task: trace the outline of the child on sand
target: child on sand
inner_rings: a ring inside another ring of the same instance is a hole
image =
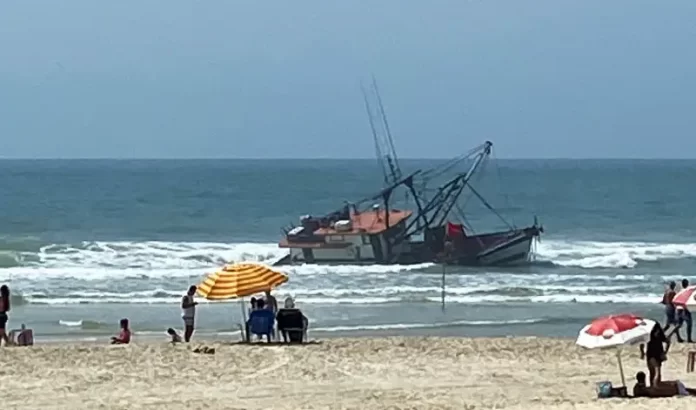
[[[182,343],[183,341],[182,337],[172,328],[168,328],[167,330],[167,334],[171,337],[171,341],[169,341],[173,344]]]
[[[129,328],[129,320],[125,318],[120,320],[120,325],[121,329],[119,335],[111,338],[111,344],[129,344],[131,339],[131,332]]]

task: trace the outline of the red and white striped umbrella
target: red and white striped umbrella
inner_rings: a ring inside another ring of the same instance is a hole
[[[589,349],[617,347],[627,345],[633,345],[647,342],[655,322],[651,320],[645,319],[632,314],[621,314],[601,317],[594,320],[580,331],[576,344]]]
[[[690,307],[696,307],[696,285],[690,286],[682,290],[676,294],[672,302],[674,305]]]
[[[625,386],[625,378],[623,370],[619,348],[623,346],[645,343],[650,339],[650,334],[653,328],[656,324],[654,321],[642,318],[632,314],[622,314],[601,317],[596,319],[581,329],[576,344],[589,349],[613,348],[617,348],[617,356],[622,384]]]

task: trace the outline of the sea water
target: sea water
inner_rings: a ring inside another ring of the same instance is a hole
[[[9,285],[14,293],[10,328],[24,323],[36,330],[38,339],[103,339],[116,331],[120,317],[130,318],[136,335],[163,335],[167,327],[181,327],[179,301],[186,288],[223,264],[240,261],[272,262],[285,254],[276,244],[283,226],[298,222],[300,215],[329,213],[349,201],[370,197],[383,185],[375,160],[337,160],[73,161],[54,160],[16,161],[0,161],[0,281]],[[446,268],[446,307],[441,307],[442,268],[431,264],[407,266],[294,266],[281,268],[291,279],[276,292],[279,301],[291,294],[310,319],[314,336],[383,334],[486,335],[547,335],[573,337],[582,325],[600,314],[629,311],[661,319],[660,301],[666,280],[696,279],[696,161],[570,160],[494,160],[473,184],[505,218],[505,223],[470,197],[464,210],[475,232],[530,225],[536,215],[547,231],[536,246],[536,262],[516,268]],[[201,303],[198,310],[198,335],[236,339],[241,312],[239,303]],[[438,161],[410,160],[401,162],[405,172],[437,166]],[[413,206],[413,198],[398,193],[399,206]]]

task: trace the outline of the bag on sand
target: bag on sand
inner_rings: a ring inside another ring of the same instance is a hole
[[[599,398],[608,398],[612,397],[612,383],[608,381],[601,381],[603,382],[599,382],[596,384],[597,396]]]

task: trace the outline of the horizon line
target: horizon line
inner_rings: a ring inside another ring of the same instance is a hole
[[[214,157],[37,157],[33,158],[29,157],[0,157],[0,161],[227,161],[231,160],[242,161],[338,161],[375,160],[378,158],[370,157],[338,158],[326,157]],[[637,157],[579,157],[575,158],[571,157],[496,157],[491,160],[534,161],[556,161],[560,160],[565,161],[624,161],[628,160],[639,161],[683,161],[696,160],[696,157],[655,157],[651,158]],[[399,160],[451,160],[451,157],[400,157]]]

